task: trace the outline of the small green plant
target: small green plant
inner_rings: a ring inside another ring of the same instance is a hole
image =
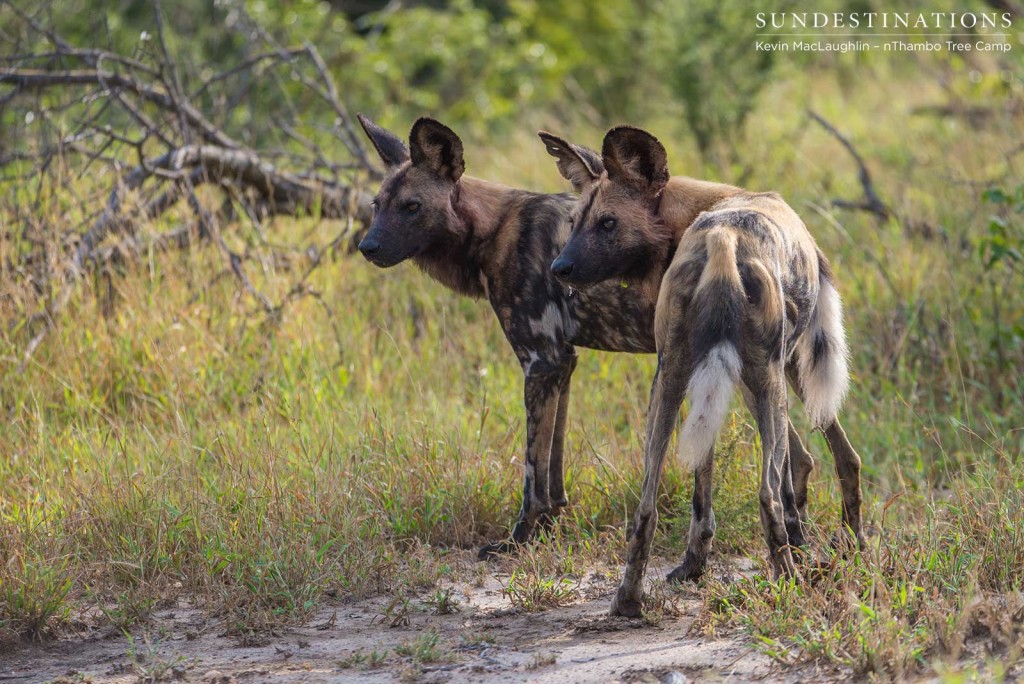
[[[69,559],[53,558],[44,558],[36,552],[15,556],[0,564],[0,637],[4,631],[37,639],[44,633],[53,621],[65,617],[68,611],[67,598],[74,580],[68,575]]]
[[[659,626],[666,617],[678,617],[681,613],[676,596],[672,592],[664,579],[658,578],[648,582],[647,589],[644,593],[642,605],[642,616],[644,623],[650,626]]]
[[[420,665],[438,662],[450,659],[450,653],[441,645],[440,636],[435,630],[422,633],[411,642],[405,642],[393,649],[398,656],[410,658],[414,664]]]
[[[154,597],[144,595],[133,590],[129,590],[118,595],[113,605],[105,605],[101,602],[97,602],[100,611],[113,627],[121,631],[125,631],[134,626],[146,622],[151,614],[157,603]]]
[[[151,641],[147,634],[143,640],[141,649],[139,644],[133,637],[129,636],[128,655],[138,679],[139,684],[149,684],[157,682],[183,679],[188,669],[192,667],[192,663],[182,656],[166,657],[160,653],[158,641]]]
[[[491,632],[484,631],[482,632],[475,632],[460,635],[459,640],[459,649],[469,650],[478,649],[493,644],[497,641]]]
[[[515,607],[528,612],[533,612],[565,606],[576,600],[579,596],[578,590],[580,581],[565,575],[543,575],[527,570],[517,569],[512,572],[507,583],[503,588],[502,593],[510,602]]]
[[[362,666],[367,662],[367,655],[362,649],[358,649],[345,657],[336,661],[336,665],[341,669],[350,669]]]
[[[381,650],[373,649],[368,652],[361,648],[354,651],[344,658],[337,660],[336,665],[341,669],[353,669],[357,668],[365,670],[379,668],[386,660],[389,653],[385,650]]]
[[[386,661],[388,654],[386,650],[382,650],[372,649],[366,659],[366,665],[368,669],[373,669],[381,666]]]
[[[408,626],[410,623],[411,600],[402,592],[392,597],[384,606],[380,615],[385,623],[391,627]]]
[[[557,662],[557,654],[553,653],[539,653],[534,655],[531,661],[526,666],[526,670],[535,670],[550,666]]]
[[[460,611],[459,602],[454,598],[455,588],[447,588],[437,587],[433,594],[423,600],[424,605],[430,608],[435,615],[449,615]]]

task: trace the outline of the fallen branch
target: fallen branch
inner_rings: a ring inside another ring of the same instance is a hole
[[[830,202],[833,207],[842,209],[866,211],[876,216],[879,222],[885,222],[897,217],[908,235],[917,235],[929,240],[937,238],[948,243],[948,235],[944,229],[913,217],[897,216],[881,198],[875,186],[871,175],[864,160],[847,137],[825,119],[812,110],[808,110],[809,116],[823,127],[841,143],[853,158],[858,168],[858,178],[864,194],[864,199],[857,201],[835,198]]]
[[[812,110],[808,110],[809,116],[824,128],[843,145],[853,158],[858,168],[858,178],[864,192],[864,199],[860,201],[853,201],[841,199],[832,199],[832,206],[839,208],[867,211],[876,215],[881,220],[888,220],[892,214],[889,208],[881,199],[874,185],[870,172],[861,156],[847,137],[821,116]]]
[[[369,197],[359,188],[366,177],[379,177],[326,65],[313,44],[288,49],[274,43],[265,30],[256,32],[271,49],[219,70],[175,64],[164,37],[167,30],[158,0],[153,3],[157,50],[126,55],[99,48],[75,46],[33,16],[4,0],[22,22],[21,40],[0,63],[0,108],[0,114],[26,100],[28,106],[8,117],[0,116],[0,170],[0,183],[36,183],[36,210],[57,193],[71,194],[86,220],[62,232],[57,228],[64,215],[24,223],[23,242],[33,248],[17,253],[9,271],[30,275],[21,280],[35,291],[23,297],[29,304],[48,294],[42,306],[11,327],[28,330],[22,368],[55,326],[85,275],[149,250],[186,249],[200,243],[217,245],[241,288],[266,316],[279,319],[286,304],[306,296],[316,297],[327,312],[330,308],[306,282],[311,272],[320,265],[324,248],[309,247],[318,258],[276,304],[259,290],[245,271],[247,255],[232,251],[222,232],[237,227],[236,216],[247,216],[257,232],[269,216],[314,216],[345,221],[346,231],[329,244],[340,245],[353,223],[370,221]],[[217,123],[257,87],[281,93],[272,101],[288,103],[283,113],[267,116],[263,128],[230,132]],[[180,205],[185,199],[193,221],[153,236],[144,236],[142,227]],[[204,207],[196,190],[205,185],[221,193],[226,207],[241,206],[245,212],[227,211],[223,221]],[[69,183],[88,175],[102,179],[105,172],[113,179],[101,198],[79,198],[79,188]],[[296,87],[314,95],[322,105],[295,107],[289,103]],[[325,127],[300,120],[300,113],[334,122],[327,132],[343,149],[324,139]],[[214,116],[202,110],[202,103],[230,103]],[[257,149],[260,140],[283,140],[284,148]],[[23,215],[15,192],[14,216]],[[261,82],[255,71],[276,76]],[[228,86],[237,80],[243,86],[232,90]],[[31,50],[42,41],[46,51]],[[21,129],[36,126],[29,136]],[[205,74],[197,86],[195,74]]]
[[[240,148],[239,144],[207,120],[205,116],[189,103],[177,101],[165,91],[143,83],[123,74],[98,70],[49,71],[36,69],[22,69],[12,68],[0,72],[0,84],[14,85],[23,91],[32,91],[60,86],[97,85],[107,90],[126,90],[168,111],[179,113],[193,126],[200,130],[208,142],[230,148]]]

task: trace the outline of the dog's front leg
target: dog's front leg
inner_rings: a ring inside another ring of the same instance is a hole
[[[524,364],[525,376],[524,396],[527,420],[526,452],[522,504],[519,516],[507,541],[485,545],[479,552],[479,558],[485,559],[495,554],[506,553],[531,538],[539,522],[545,520],[552,512],[552,503],[549,492],[549,473],[552,442],[557,417],[562,373],[557,366],[553,368],[542,361]],[[543,364],[542,368],[534,367]]]

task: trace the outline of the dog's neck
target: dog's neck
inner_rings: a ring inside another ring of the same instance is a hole
[[[745,191],[741,188],[727,184],[701,180],[683,176],[673,176],[663,190],[658,211],[658,215],[664,227],[672,232],[672,240],[673,248],[677,245],[683,234],[702,212],[709,210],[722,200]]]
[[[501,228],[505,218],[509,213],[509,209],[524,192],[508,186],[464,175],[458,183],[452,203],[455,214],[473,246],[480,247],[494,240]]]
[[[501,233],[505,223],[524,191],[464,175],[458,182],[453,192],[447,237],[415,260],[419,266],[440,282],[460,293],[476,297],[486,296],[483,277],[493,277],[490,271],[498,261],[496,257],[501,249]]]
[[[658,221],[658,229],[666,233],[668,249],[655,253],[647,270],[640,278],[639,286],[644,297],[654,304],[657,300],[662,279],[674,256],[677,247],[684,233],[702,212],[710,210],[719,202],[744,191],[740,188],[726,184],[695,179],[683,176],[672,176],[657,200],[656,216]]]

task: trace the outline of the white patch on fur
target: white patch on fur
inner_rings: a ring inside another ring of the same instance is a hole
[[[728,342],[721,342],[711,349],[697,365],[688,384],[687,395],[690,399],[690,409],[679,439],[679,453],[683,466],[692,470],[702,465],[712,449],[721,426],[728,411],[734,385],[740,377],[741,361],[734,346]]]
[[[829,280],[822,280],[817,302],[807,329],[797,343],[798,365],[804,405],[814,428],[825,428],[835,420],[849,387],[848,364],[848,350],[843,323],[841,298]],[[814,343],[819,334],[823,334],[827,342],[826,352],[814,366]]]
[[[551,302],[545,307],[540,320],[531,320],[530,325],[531,331],[536,335],[542,335],[547,337],[553,341],[557,341],[558,335],[562,329],[562,324],[563,320],[560,309],[556,303]]]
[[[528,360],[522,364],[524,375],[529,375],[533,365],[541,359],[538,353],[534,351],[530,351],[528,354],[529,356]]]

